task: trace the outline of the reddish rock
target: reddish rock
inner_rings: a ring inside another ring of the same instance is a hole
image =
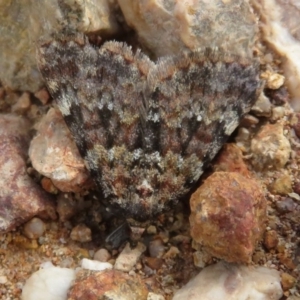
[[[266,201],[263,193],[258,183],[252,179],[246,178],[238,173],[230,172],[216,172],[208,177],[204,183],[192,196],[190,201],[191,211],[190,221],[191,227],[191,234],[194,240],[203,245],[208,252],[215,256],[230,262],[240,262],[249,263],[256,244],[261,238],[265,228],[266,212]]]
[[[0,115],[0,184],[1,188],[0,201],[0,232],[6,232],[12,230],[17,226],[27,221],[37,215],[44,218],[50,218],[55,219],[56,216],[53,202],[49,195],[29,177],[26,171],[27,149],[28,149],[30,124],[27,120],[19,116],[11,115]]]
[[[266,231],[264,237],[264,243],[265,247],[269,250],[276,248],[278,244],[279,240],[278,241],[278,236],[276,232],[277,231],[271,230],[270,231]]]
[[[231,143],[229,144],[225,144],[222,149],[216,160],[215,164],[214,165],[214,171],[232,172],[236,172],[246,177],[250,177],[250,174],[246,165],[243,159],[243,155],[241,150],[240,149],[236,144]]]
[[[37,134],[31,142],[29,152],[33,167],[41,174],[49,178],[58,189],[64,192],[80,192],[92,185],[89,179],[89,174],[74,142],[70,132],[67,127],[59,111],[53,108],[48,111],[46,116],[41,120],[37,127]]]
[[[67,300],[74,300],[84,299],[95,300],[104,300],[108,299],[115,300],[121,299],[124,300],[146,300],[149,292],[146,285],[138,275],[132,276],[116,270],[107,270],[99,272],[91,271],[83,271],[78,272],[74,284],[69,291]]]

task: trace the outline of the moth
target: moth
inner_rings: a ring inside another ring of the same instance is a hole
[[[74,138],[80,153],[86,162],[91,175],[97,186],[103,192],[105,203],[121,211],[124,216],[140,221],[146,221],[165,211],[190,191],[191,187],[196,183],[205,169],[238,125],[243,115],[249,112],[257,97],[260,86],[259,65],[255,59],[235,56],[220,49],[206,49],[180,53],[174,56],[160,58],[156,63],[152,61],[139,50],[134,53],[128,45],[114,41],[105,42],[99,49],[89,43],[87,38],[80,34],[70,37],[63,37],[42,42],[37,51],[38,66],[52,96],[55,100]]]

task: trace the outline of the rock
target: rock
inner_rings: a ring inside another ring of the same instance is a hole
[[[165,298],[161,295],[150,292],[149,293],[147,299],[148,300],[165,300]]]
[[[59,1],[52,1],[42,0],[36,3],[29,0],[25,0],[21,3],[0,1],[1,36],[0,39],[0,80],[3,85],[13,90],[17,90],[35,92],[44,84],[36,65],[36,45],[41,36],[49,36],[55,32],[59,32],[63,29],[76,32],[94,33],[96,32],[106,36],[117,33],[118,27],[117,22],[110,6],[110,1],[106,0],[72,1],[65,0]]]
[[[128,272],[133,269],[133,268],[139,259],[142,254],[146,249],[145,245],[139,242],[135,248],[131,249],[130,245],[128,242],[125,247],[119,255],[116,260],[114,268],[121,271]]]
[[[284,76],[281,75],[277,73],[272,72],[268,70],[262,73],[261,74],[261,78],[265,80],[266,80],[266,84],[269,89],[274,89],[272,90],[278,89],[284,84],[284,80],[285,80]]]
[[[92,240],[92,236],[91,229],[87,227],[87,226],[83,224],[80,224],[76,226],[72,229],[70,236],[72,240],[84,243],[86,242],[90,242]]]
[[[175,300],[213,300],[217,299],[228,300],[279,300],[283,294],[281,289],[279,272],[275,270],[262,267],[249,267],[240,265],[230,264],[220,262],[216,264],[205,268],[194,278],[189,281],[184,287],[177,291],[172,299]]]
[[[57,208],[56,208],[59,215],[59,219],[63,222],[70,219],[72,217],[79,211],[79,207],[78,204],[74,198],[71,194],[72,193],[62,193],[58,195],[57,202]]]
[[[12,112],[18,114],[23,114],[30,108],[31,102],[30,95],[28,92],[24,92],[18,99],[18,100],[12,107]]]
[[[67,294],[72,282],[75,278],[75,270],[51,266],[44,269],[40,269],[40,270],[32,274],[25,284],[22,291],[22,300],[35,300],[39,299],[48,300],[67,300]]]
[[[145,256],[144,261],[148,267],[152,269],[153,270],[157,270],[161,268],[163,264],[164,260],[160,258],[150,257],[146,257]]]
[[[183,1],[179,0],[163,1],[158,0],[148,1],[124,0],[117,0],[120,6],[128,25],[136,31],[142,44],[147,47],[157,56],[163,56],[172,54],[176,54],[185,49],[189,49],[193,50],[202,47],[222,47],[228,52],[247,56],[252,54],[252,49],[255,41],[257,30],[257,21],[247,1],[238,0],[224,1],[220,0],[206,1],[195,1],[191,0]]]
[[[96,260],[100,262],[106,262],[110,260],[111,259],[111,255],[106,249],[102,248],[95,252],[94,256],[94,260]]]
[[[42,236],[44,233],[46,229],[46,225],[45,224],[41,219],[37,218],[34,218],[32,219],[24,225],[24,235],[29,238],[32,239],[36,239]]]
[[[252,112],[257,116],[261,116],[270,117],[271,115],[271,107],[272,109],[271,103],[268,97],[266,97],[264,93],[261,93],[260,95],[251,109]]]
[[[291,147],[289,141],[285,136],[283,132],[283,124],[280,122],[273,124],[267,124],[261,127],[260,131],[255,135],[251,142],[251,150],[253,155],[252,162],[256,169],[261,170],[275,169],[279,169],[283,168],[288,161],[290,157],[291,153]]]
[[[0,204],[1,208],[0,213],[0,232],[6,232],[12,230],[17,226],[29,220],[35,216],[39,216],[43,218],[50,218],[55,219],[56,217],[54,206],[51,197],[44,192],[28,175],[26,171],[27,149],[28,149],[30,125],[28,121],[20,116],[0,114],[0,183],[1,189]]]
[[[261,239],[265,227],[266,213],[266,201],[263,193],[258,183],[252,179],[246,178],[238,173],[230,172],[216,172],[209,176],[191,197],[190,201],[191,211],[190,219],[191,229],[191,235],[194,240],[204,246],[205,250],[214,256],[230,262],[242,262],[249,263],[257,242]]]
[[[154,238],[149,244],[149,252],[150,256],[155,258],[159,258],[163,257],[163,256],[165,252],[165,247],[163,242],[161,238]]]
[[[277,201],[276,203],[276,207],[278,211],[282,214],[291,212],[295,210],[297,205],[296,204],[291,198],[287,197],[286,197],[282,199]]]
[[[287,195],[293,191],[292,183],[292,179],[290,174],[286,171],[283,171],[268,188],[273,194]]]
[[[279,240],[278,241],[278,236],[275,230],[268,230],[270,231],[266,231],[264,237],[264,246],[269,250],[276,248],[278,244]]]
[[[31,142],[29,150],[29,155],[31,159],[33,167],[41,174],[49,178],[58,189],[64,192],[80,192],[87,188],[91,185],[88,172],[71,135],[60,113],[57,109],[51,108],[37,126],[37,134]]]
[[[285,82],[291,95],[291,104],[296,111],[300,111],[300,42],[298,26],[300,14],[300,10],[295,1],[269,0],[250,0],[251,3],[260,17],[263,39],[276,53],[282,57],[282,64],[285,78]]]
[[[281,276],[281,282],[283,290],[286,291],[290,289],[294,286],[296,282],[296,278],[287,273],[282,273]]]
[[[50,95],[48,91],[46,90],[48,89],[43,88],[39,90],[33,95],[44,105],[46,105],[48,102],[50,98]]]
[[[102,271],[106,269],[112,269],[112,264],[105,262],[100,262],[95,260],[91,260],[86,258],[83,258],[81,262],[81,267],[84,269],[98,271]]]
[[[95,300],[104,300],[108,299],[113,300],[147,300],[148,290],[146,285],[138,275],[132,276],[116,270],[106,270],[101,272],[89,271],[78,271],[75,282],[69,292],[67,300],[80,300],[84,299]]]
[[[274,122],[281,120],[286,114],[286,108],[282,106],[280,106],[272,108],[272,114],[270,119],[273,123]]]
[[[240,149],[237,145],[232,143],[228,143],[223,146],[222,149],[217,157],[215,161],[214,167],[214,171],[232,172],[236,172],[246,177],[250,177],[250,173],[243,159],[243,155],[241,150]]]

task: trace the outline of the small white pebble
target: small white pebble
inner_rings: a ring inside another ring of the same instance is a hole
[[[24,225],[24,235],[28,238],[32,239],[36,239],[42,236],[44,233],[46,229],[46,225],[45,224],[41,219],[37,218],[33,218]]]
[[[91,260],[86,258],[83,258],[81,262],[81,267],[84,269],[99,271],[102,271],[106,269],[112,269],[113,266],[109,263],[105,262],[100,262],[95,260]]]

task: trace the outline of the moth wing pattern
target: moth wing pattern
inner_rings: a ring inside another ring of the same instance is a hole
[[[155,64],[139,51],[134,55],[131,48],[122,43],[114,42],[107,42],[99,49],[93,48],[84,37],[80,36],[75,39],[61,39],[42,44],[38,51],[38,61],[41,72],[53,97],[56,101],[74,137],[81,154],[85,158],[92,176],[111,205],[121,208],[125,215],[140,220],[147,220],[162,212],[188,192],[191,186],[198,180],[207,164],[211,161],[238,124],[242,116],[249,111],[257,96],[257,91],[259,87],[258,64],[250,60],[228,55],[219,50],[203,50],[182,53],[177,56],[164,58]]]

